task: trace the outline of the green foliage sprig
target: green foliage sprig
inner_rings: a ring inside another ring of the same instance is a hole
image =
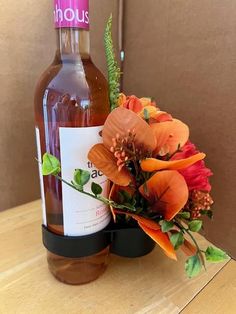
[[[109,93],[109,97],[110,101],[111,111],[115,109],[117,106],[120,90],[120,81],[121,73],[120,69],[116,60],[113,42],[112,37],[112,16],[111,14],[107,23],[105,30],[104,38],[105,50],[107,65],[108,75]]]
[[[198,275],[201,271],[203,267],[206,269],[205,260],[211,263],[222,262],[230,258],[223,250],[209,246],[206,251],[201,250],[197,242],[192,233],[193,232],[199,232],[202,227],[202,221],[198,220],[194,220],[188,223],[186,228],[181,221],[177,219],[173,219],[176,226],[180,230],[179,235],[182,234],[182,237],[179,237],[177,242],[177,235],[173,240],[171,236],[171,243],[175,246],[181,243],[181,238],[184,242],[184,234],[188,235],[192,240],[195,245],[196,249],[196,254],[188,258],[185,264],[185,270],[189,278],[192,278]],[[172,243],[175,239],[176,243]]]
[[[85,170],[79,169],[75,169],[74,176],[73,180],[69,183],[60,176],[61,168],[60,161],[54,156],[46,152],[43,157],[42,172],[43,176],[47,176],[52,175],[59,180],[71,188],[85,195],[98,200],[106,205],[110,206],[123,211],[129,211],[134,212],[135,208],[133,204],[118,204],[115,202],[102,196],[103,190],[101,186],[94,182],[91,183],[91,189],[92,193],[86,192],[84,189],[85,185],[90,181],[91,177],[89,172]]]

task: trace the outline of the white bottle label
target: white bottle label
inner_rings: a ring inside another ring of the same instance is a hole
[[[61,161],[62,178],[70,183],[73,178],[75,169],[81,169],[89,171],[91,174],[91,179],[88,184],[84,187],[84,191],[91,192],[91,182],[94,182],[102,186],[104,195],[107,196],[108,182],[107,178],[90,163],[87,157],[88,153],[92,146],[102,141],[102,139],[99,133],[102,129],[102,127],[89,127],[85,128],[59,128],[60,139]],[[62,188],[63,215],[64,225],[64,236],[81,236],[95,233],[103,229],[109,224],[111,217],[109,209],[102,203],[88,196],[82,194],[63,183]]]
[[[35,128],[36,134],[36,139],[37,149],[37,153],[39,165],[39,176],[40,180],[41,196],[42,203],[43,217],[43,223],[46,227],[47,226],[46,211],[45,195],[44,191],[44,187],[42,171],[41,165],[42,163],[41,149],[40,138],[40,133],[38,128],[37,127]]]

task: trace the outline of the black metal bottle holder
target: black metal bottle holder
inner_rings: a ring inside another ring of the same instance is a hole
[[[99,232],[86,236],[74,237],[58,235],[50,231],[43,225],[42,228],[43,243],[47,250],[57,255],[70,258],[79,258],[91,256],[96,254],[110,245],[110,252],[118,256],[131,258],[140,257],[148,254],[155,248],[155,243],[143,230],[138,227],[125,228],[118,225],[110,224],[107,228]]]

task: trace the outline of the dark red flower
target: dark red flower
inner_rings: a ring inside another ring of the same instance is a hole
[[[190,191],[195,190],[199,190],[209,192],[211,191],[211,186],[209,182],[209,177],[213,175],[212,171],[205,166],[205,162],[202,160],[184,169],[178,171],[184,176],[184,177]],[[171,159],[171,160],[175,160],[184,159],[194,155],[198,153],[199,151],[197,150],[195,145],[189,141],[182,147],[182,152],[176,153]]]

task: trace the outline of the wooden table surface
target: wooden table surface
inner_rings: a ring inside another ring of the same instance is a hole
[[[177,263],[166,258],[160,249],[156,248],[150,255],[137,259],[126,259],[111,255],[110,264],[104,275],[94,282],[83,286],[73,286],[65,285],[57,281],[48,271],[45,252],[41,242],[41,203],[37,201],[0,213],[0,314],[20,313],[25,314],[43,313],[57,314],[64,313],[107,314],[125,314],[164,313],[168,314],[177,313],[192,314],[197,313],[232,314],[236,313],[236,262],[231,260],[221,264],[208,264],[208,272],[203,271],[197,278],[189,280],[184,273],[184,256],[179,253],[179,259]],[[209,243],[203,238],[199,236],[199,241],[202,247],[206,247]]]

